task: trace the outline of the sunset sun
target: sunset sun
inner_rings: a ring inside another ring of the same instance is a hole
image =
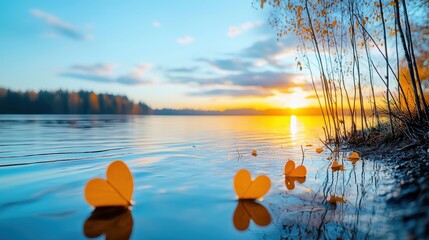
[[[293,98],[288,99],[288,103],[287,104],[289,108],[294,109],[305,107],[307,106],[307,104],[305,100],[305,98],[301,97],[303,98],[297,98],[299,99]]]
[[[293,93],[288,95],[286,98],[285,103],[286,107],[288,107],[292,109],[302,108],[304,107],[308,107],[309,105],[308,101],[304,92],[300,89],[295,89]]]

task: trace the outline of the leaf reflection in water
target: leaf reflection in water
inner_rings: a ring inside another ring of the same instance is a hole
[[[84,235],[89,238],[95,238],[100,236],[103,234],[105,235],[105,239],[129,239],[131,235],[133,228],[133,218],[131,213],[129,209],[122,207],[99,207],[94,210],[89,218],[85,222],[83,228]]]
[[[293,190],[295,187],[295,181],[299,182],[297,183],[303,184],[305,182],[306,178],[304,177],[285,177],[285,184],[288,190]]]
[[[267,209],[262,205],[253,201],[245,200],[239,200],[233,216],[233,221],[234,225],[237,230],[242,231],[246,230],[249,226],[251,218],[258,226],[268,226],[271,222],[271,216]]]
[[[345,199],[344,198],[344,197],[333,195],[331,195],[327,200],[328,203],[335,205],[338,203],[346,203]]]

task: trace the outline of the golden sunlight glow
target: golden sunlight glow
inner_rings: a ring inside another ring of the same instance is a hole
[[[218,96],[214,96],[209,98],[204,96],[190,96],[174,95],[177,100],[172,104],[165,95],[160,95],[156,100],[159,104],[153,105],[153,108],[171,108],[180,109],[189,108],[189,103],[192,102],[192,108],[198,110],[205,110],[222,111],[230,109],[253,109],[257,110],[276,109],[294,109],[318,107],[317,99],[310,97],[313,93],[312,90],[305,90],[300,87],[295,87],[293,88],[278,90],[274,90],[272,96],[242,96],[238,97]],[[171,94],[173,90],[169,89],[168,93]],[[158,89],[153,89],[153,91],[157,90],[162,91]]]
[[[294,144],[296,143],[294,142],[296,138],[297,130],[297,119],[295,115],[291,115],[290,118],[290,131],[291,139],[293,143]]]
[[[308,106],[308,103],[305,95],[303,91],[301,89],[297,91],[295,90],[291,95],[290,93],[286,100],[287,101],[286,104],[287,106],[293,109],[295,109]]]
[[[293,109],[304,108],[312,106],[317,106],[317,102],[315,102],[311,99],[306,98],[312,93],[305,91],[301,88],[300,87],[296,87],[294,88],[288,89],[288,93],[283,93],[279,92],[274,96],[267,98],[267,105],[273,107],[288,108]]]
[[[292,100],[289,100],[288,104],[291,109],[297,109],[297,108],[306,106],[306,104],[299,100],[294,99],[290,99]]]

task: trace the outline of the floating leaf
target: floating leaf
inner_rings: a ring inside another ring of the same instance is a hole
[[[342,197],[337,196],[335,195],[331,195],[327,200],[327,202],[335,205],[338,203],[344,203],[346,202],[344,198]]]
[[[351,160],[359,160],[360,157],[358,153],[357,152],[353,152],[352,154],[348,156],[348,159]]]
[[[285,177],[285,184],[288,190],[293,190],[295,187],[295,181],[297,181],[301,184],[303,184],[305,182],[306,178],[304,177]]]
[[[312,147],[314,145],[310,144],[307,144],[306,147]]]
[[[318,147],[320,148],[316,148],[316,152],[318,153],[322,153],[323,152],[323,148],[322,148]]]
[[[332,164],[331,167],[334,172],[337,171],[344,171],[344,166],[339,164],[338,161],[335,160]]]
[[[251,153],[251,155],[256,157],[257,155],[257,150],[253,149]]]
[[[131,235],[133,227],[133,219],[131,213],[127,208],[121,207],[102,207],[100,208],[96,208],[88,219],[85,221],[83,229],[84,235],[89,238],[95,238],[105,234],[105,239],[129,239]]]
[[[294,161],[290,160],[285,164],[284,173],[286,177],[306,177],[307,170],[306,170],[305,166],[302,165],[295,168],[295,165]]]
[[[268,226],[271,222],[271,218],[270,214],[264,206],[258,203],[251,201],[243,200],[239,200],[233,216],[233,222],[236,229],[240,231],[244,231],[248,228],[251,218],[258,226]]]
[[[252,181],[250,172],[244,169],[240,169],[236,174],[234,178],[234,188],[237,195],[239,199],[256,199],[260,198],[268,192],[271,186],[271,182],[270,178],[264,175],[259,176]]]
[[[261,3],[260,6],[262,10],[264,7],[264,3],[265,5],[266,0],[261,0]]]
[[[360,159],[348,159],[352,164],[356,164],[359,160]]]
[[[91,205],[95,207],[119,206],[123,206],[127,207],[132,205],[132,197],[134,184],[133,181],[133,177],[129,169],[125,163],[119,160],[113,162],[108,166],[106,174],[107,178],[106,180],[99,178],[95,178],[89,181],[86,186],[84,192],[86,201]]]

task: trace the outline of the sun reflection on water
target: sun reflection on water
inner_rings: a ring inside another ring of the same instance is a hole
[[[295,115],[291,115],[290,118],[290,134],[293,146],[294,145],[297,143],[295,143],[297,132],[297,117]]]
[[[385,195],[378,196],[380,192],[387,194],[391,188],[391,175],[378,162],[348,159],[350,152],[338,152],[332,156],[327,149],[318,155],[314,149],[320,145],[314,137],[324,132],[321,126],[324,120],[319,116],[167,116],[32,116],[36,120],[28,121],[28,116],[1,116],[0,121],[1,126],[0,143],[7,147],[0,155],[0,165],[21,164],[21,166],[3,167],[0,176],[0,189],[9,193],[0,199],[0,232],[8,225],[6,238],[15,239],[23,238],[17,222],[23,222],[32,232],[42,236],[50,236],[59,232],[58,223],[67,227],[69,236],[119,238],[176,239],[179,233],[182,239],[199,239],[209,234],[214,239],[258,239],[263,235],[267,239],[295,238],[310,239],[374,239],[389,239],[404,238],[396,221],[390,220],[393,213],[384,203]],[[119,158],[127,162],[134,173],[136,187],[134,197],[138,202],[131,212],[100,218],[94,213],[86,220],[88,208],[80,193],[89,175],[105,174],[100,166]],[[252,173],[268,175],[272,181],[271,190],[262,202],[239,202],[231,201],[235,194],[231,182],[235,172],[245,167]],[[300,145],[305,146],[305,158],[303,163],[308,170],[306,179],[288,179],[283,176],[285,160],[291,159],[299,163],[302,157]],[[340,171],[331,168],[332,158],[345,168]],[[36,215],[44,216],[42,224],[32,226]],[[75,208],[74,217],[61,214]],[[258,152],[256,157],[250,155],[253,148]],[[146,223],[133,228],[133,222]],[[18,220],[11,224],[10,215]],[[97,119],[96,125],[91,123],[92,118]]]

